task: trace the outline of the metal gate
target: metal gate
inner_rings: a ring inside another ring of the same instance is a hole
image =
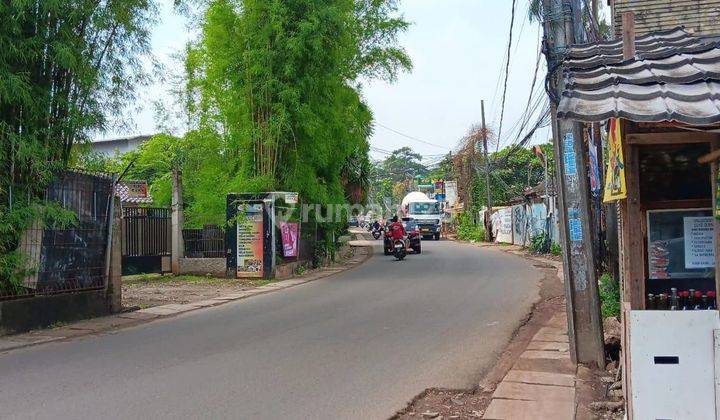
[[[122,275],[149,273],[162,273],[171,271],[171,213],[169,208],[133,207],[128,207],[122,209]]]

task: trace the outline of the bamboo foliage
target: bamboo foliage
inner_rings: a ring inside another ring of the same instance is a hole
[[[214,0],[208,2],[200,21],[201,37],[188,48],[186,61],[188,110],[196,129],[214,132],[223,139],[235,174],[259,189],[284,189],[298,191],[308,200],[320,203],[340,203],[346,199],[348,161],[367,158],[372,115],[361,99],[357,81],[360,77],[393,80],[399,71],[411,68],[410,60],[402,49],[396,46],[397,35],[409,25],[397,15],[396,0]]]
[[[107,128],[108,116],[114,119],[118,110],[133,97],[134,88],[144,79],[139,63],[139,57],[148,51],[150,27],[154,20],[156,7],[152,0],[13,0],[0,2],[0,130],[0,227],[0,289],[18,266],[10,262],[19,260],[14,254],[20,234],[31,216],[30,209],[55,169],[64,167],[70,158],[73,145],[86,141],[93,132]]]

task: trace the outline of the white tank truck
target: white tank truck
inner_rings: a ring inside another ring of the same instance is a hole
[[[409,193],[402,199],[401,208],[405,217],[409,217],[416,220],[423,238],[429,237],[439,241],[440,238],[442,213],[440,204],[437,200],[430,198],[424,193],[418,191]]]

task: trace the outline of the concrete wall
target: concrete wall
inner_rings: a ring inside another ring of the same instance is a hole
[[[116,196],[114,203],[113,235],[110,259],[110,266],[108,282],[106,290],[98,290],[36,296],[11,300],[0,301],[0,335],[19,333],[39,328],[44,328],[59,323],[65,323],[94,317],[107,315],[121,310],[121,298],[122,294],[121,279],[120,201]],[[26,249],[23,251],[32,255],[40,252]],[[33,246],[40,247],[39,242]]]
[[[179,258],[179,274],[210,275],[217,277],[226,277],[226,258]]]
[[[97,291],[81,292],[44,296],[38,296],[29,298],[4,301],[0,301],[0,335],[25,332],[33,329],[47,327],[60,322],[64,323],[111,314],[111,305],[104,291]]]
[[[545,203],[536,203],[532,204],[521,204],[510,207],[500,209],[494,212],[491,218],[493,229],[494,242],[509,243],[524,246],[529,246],[533,237],[543,232],[548,228],[547,223],[548,210]],[[559,232],[556,217],[557,212],[553,210],[550,220],[549,232],[544,232],[549,235],[553,243],[559,243]]]

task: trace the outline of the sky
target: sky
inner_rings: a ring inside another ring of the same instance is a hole
[[[480,100],[485,99],[486,122],[497,131],[500,120],[502,85],[510,24],[511,0],[401,0],[400,11],[411,24],[409,30],[400,37],[399,44],[406,49],[414,64],[413,72],[401,74],[395,82],[390,84],[383,81],[367,81],[362,83],[362,94],[373,112],[376,125],[371,141],[373,159],[382,159],[387,152],[407,145],[423,156],[428,163],[439,160],[439,155],[451,152],[473,124],[479,123],[481,118]],[[536,64],[538,48],[539,24],[527,21],[528,0],[518,0],[516,11],[502,137],[504,142],[512,141],[505,135],[523,117]],[[165,66],[160,76],[181,70],[182,66],[177,56],[193,36],[187,27],[185,18],[173,11],[172,0],[161,0],[159,23],[154,29],[152,39],[152,52],[156,60]],[[129,128],[108,132],[99,139],[153,133],[157,131],[153,103],[159,101],[168,104],[173,103],[168,81],[158,76],[157,81],[140,93]],[[537,132],[531,143],[540,143],[549,140],[549,128]],[[539,69],[538,83],[542,83],[545,72],[544,58]]]

